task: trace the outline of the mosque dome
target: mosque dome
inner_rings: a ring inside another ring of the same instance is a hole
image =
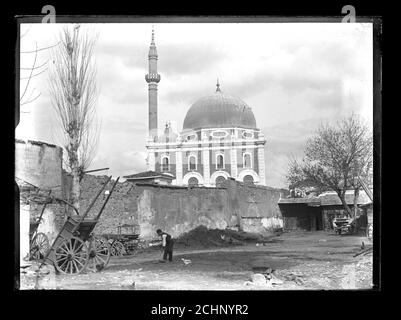
[[[184,130],[189,129],[195,130],[203,128],[220,128],[237,127],[251,129],[256,129],[256,121],[253,113],[250,107],[245,102],[240,99],[223,93],[220,89],[219,83],[217,81],[217,88],[214,94],[200,98],[191,106],[186,115],[183,127]]]

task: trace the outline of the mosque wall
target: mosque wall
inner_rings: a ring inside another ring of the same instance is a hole
[[[259,163],[258,154],[258,150],[259,149],[255,148],[253,150],[253,166],[254,172],[255,170],[258,174],[259,172]]]
[[[215,171],[219,171],[220,170],[216,168],[216,155],[220,153],[222,153],[224,156],[224,167],[225,165],[224,171],[228,172],[231,176],[231,171],[230,158],[231,160],[230,150],[228,149],[224,149],[222,150],[211,150],[210,157],[209,156],[210,166],[210,175],[212,175]]]
[[[196,172],[199,172],[203,177],[204,175],[204,173],[202,161],[202,151],[200,150],[198,151],[184,151],[182,154],[182,168],[183,176],[189,172],[194,170],[190,170],[188,165],[189,157],[191,156],[195,156],[197,160]]]
[[[175,175],[176,169],[176,157],[175,152],[155,152],[155,171],[158,172],[162,172],[162,158],[164,155],[168,155],[169,161],[169,170],[168,172],[174,175]]]
[[[204,166],[202,160],[202,152],[200,149],[197,153],[198,168],[198,172],[204,177],[205,173],[204,170]]]

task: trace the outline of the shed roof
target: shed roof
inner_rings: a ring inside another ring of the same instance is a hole
[[[319,205],[320,207],[321,202],[319,198],[317,197],[310,197],[308,198],[281,198],[278,203],[279,204],[300,204],[315,205]]]
[[[321,204],[322,206],[335,205],[342,205],[341,201],[337,194],[335,193],[325,193],[318,196],[321,200]],[[364,191],[360,191],[358,199],[358,205],[366,204],[370,202],[369,198]],[[347,204],[349,205],[353,205],[354,201],[354,194],[352,193],[346,193],[345,198]]]
[[[278,202],[278,204],[306,204],[310,206],[325,206],[342,205],[341,201],[337,194],[333,192],[329,192],[321,194],[317,197],[299,198],[281,198]],[[371,202],[367,195],[364,191],[360,191],[358,199],[358,205],[363,205],[367,204]],[[354,193],[346,193],[345,200],[348,205],[353,205],[354,199]]]
[[[173,180],[176,178],[172,175],[160,172],[152,171],[146,171],[144,172],[143,172],[126,176],[122,177],[130,180],[139,180],[155,178],[163,178]]]

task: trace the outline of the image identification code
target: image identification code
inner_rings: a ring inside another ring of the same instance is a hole
[[[152,315],[176,315],[181,318],[185,313],[191,313],[197,315],[248,315],[248,305],[207,305],[209,304],[202,305],[195,305],[194,307],[176,306],[163,306],[159,304],[158,306],[153,306],[151,312]]]

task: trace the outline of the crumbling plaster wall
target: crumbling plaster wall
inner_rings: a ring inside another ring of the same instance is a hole
[[[154,238],[156,229],[160,228],[171,234],[173,237],[177,237],[183,233],[193,229],[200,225],[203,225],[209,228],[216,228],[223,229],[231,226],[236,223],[226,205],[228,200],[226,190],[218,188],[190,188],[168,187],[146,186],[137,186],[138,189],[143,190],[140,194],[138,210],[138,219],[141,229],[141,237],[146,238]]]
[[[54,204],[47,204],[44,209],[41,221],[38,227],[37,232],[43,233],[48,237],[50,245],[52,244],[64,222],[65,210],[64,205]],[[37,220],[41,214],[44,204],[40,204],[32,203],[30,206],[30,210],[31,220]]]
[[[61,183],[62,165],[62,148],[57,146],[41,142],[33,141],[15,140],[15,175],[16,177],[34,185],[40,188],[53,188],[60,187]]]
[[[283,226],[282,216],[278,204],[280,196],[284,196],[287,194],[287,190],[263,186],[247,185],[246,184],[229,179],[226,184],[233,198],[237,198],[241,220],[241,229],[250,232],[258,232],[260,233],[272,231],[276,229],[281,229]]]
[[[62,197],[62,156],[63,152],[61,147],[39,141],[23,140],[15,139],[15,174],[16,180],[20,187],[24,187],[20,192],[20,217],[19,221],[20,225],[20,257],[26,257],[29,250],[29,231],[30,221],[36,221],[45,204],[27,200],[25,196],[35,190],[51,190],[54,197]],[[51,244],[64,218],[64,206],[52,203],[47,205],[42,217],[42,220],[37,231],[46,234]]]
[[[147,184],[140,184],[134,185],[129,182],[118,183],[107,205],[95,230],[97,234],[110,233],[116,233],[118,225],[123,223],[134,224],[139,224],[142,239],[150,239],[155,237],[155,230],[160,228],[176,237],[201,225],[214,229],[236,228],[240,225],[244,231],[255,232],[263,232],[270,231],[278,227],[282,227],[281,214],[277,204],[282,190],[272,188],[255,186],[250,187],[233,180],[228,180],[224,186],[220,188],[166,186]],[[81,183],[82,190],[81,195],[81,214],[85,210],[107,179],[106,176],[85,175]],[[91,210],[90,217],[97,214],[106,196],[103,191],[98,200]],[[106,186],[105,190],[110,190],[114,179]]]

